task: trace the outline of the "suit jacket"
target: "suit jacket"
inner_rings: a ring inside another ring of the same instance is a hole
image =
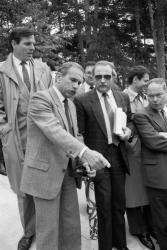
[[[54,89],[50,88],[49,90],[37,92],[32,98],[29,106],[28,121],[28,133],[26,154],[21,184],[21,190],[25,193],[45,199],[54,199],[60,191],[63,179],[69,162],[69,158],[75,159],[83,148],[84,144],[77,139],[75,137],[81,138],[82,137],[78,137],[78,131],[75,107],[73,103],[69,100],[69,108],[71,114],[75,138],[67,131],[69,131],[68,124],[63,107]]]
[[[166,123],[157,111],[153,110],[149,105],[148,107],[144,109],[138,113],[134,115],[134,121],[136,125],[141,139],[142,145],[142,159],[144,171],[145,183],[147,186],[157,188],[167,188],[167,139],[158,134],[161,132],[167,132],[167,125]]]
[[[12,54],[11,52],[8,57],[6,61],[2,62],[0,65],[0,137],[2,141],[4,158],[8,176],[10,184],[12,188],[16,193],[20,193],[20,182],[24,160],[24,156],[21,143],[20,134],[18,127],[17,118],[17,110],[19,98],[19,85],[17,77],[14,68]],[[52,84],[52,80],[50,70],[48,66],[44,63],[37,60],[31,60],[31,66],[33,70],[34,76],[34,87],[38,90],[47,89]]]
[[[81,96],[76,97],[74,101],[75,101],[77,112],[78,124],[79,128],[79,132],[83,135],[85,144],[92,149],[97,151],[101,153],[105,156],[107,149],[108,145],[107,132],[104,118],[103,113],[99,99],[96,91],[95,89]],[[127,96],[128,95],[123,95],[120,91],[114,90],[112,90],[116,103],[118,107],[122,107],[123,111],[127,113],[128,118],[128,122],[130,121],[131,115],[129,100]],[[129,169],[125,146],[123,141],[120,141],[120,147],[125,164],[125,171],[129,173]]]

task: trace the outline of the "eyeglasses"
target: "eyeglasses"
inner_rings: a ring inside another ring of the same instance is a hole
[[[95,80],[99,81],[102,80],[103,77],[105,80],[110,80],[112,76],[110,75],[95,75]]]

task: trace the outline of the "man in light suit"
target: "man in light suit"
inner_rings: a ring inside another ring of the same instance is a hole
[[[73,62],[69,62],[63,64],[57,77],[56,89],[55,85],[47,91],[40,91],[35,94],[30,101],[28,117],[28,137],[25,161],[24,166],[21,184],[21,189],[23,192],[33,196],[35,202],[36,214],[36,238],[37,250],[81,250],[81,237],[79,212],[75,179],[73,176],[73,162],[77,157],[83,162],[88,164],[92,170],[100,169],[110,165],[108,161],[99,153],[91,150],[84,145],[82,141],[79,141],[77,123],[75,107],[73,103],[69,98],[73,98],[77,90],[78,86],[83,80],[83,68],[78,64]]]
[[[6,60],[0,64],[0,134],[2,142],[4,158],[8,176],[11,187],[16,194],[17,194],[19,210],[24,233],[18,245],[18,250],[26,250],[30,247],[35,231],[35,209],[33,200],[31,196],[23,194],[20,190],[20,183],[24,159],[26,147],[27,133],[27,113],[30,96],[37,90],[47,89],[52,83],[51,73],[48,67],[45,63],[33,60],[32,55],[34,51],[35,38],[34,37],[34,31],[23,27],[18,27],[11,32],[9,36],[9,43],[11,52]]]
[[[125,211],[125,173],[130,171],[129,170],[124,142],[125,140],[129,140],[131,136],[131,128],[125,127],[122,136],[114,136],[112,123],[113,125],[114,118],[109,116],[107,109],[110,108],[113,114],[117,107],[121,107],[127,114],[129,123],[131,113],[130,112],[130,108],[129,99],[126,97],[119,91],[112,89],[113,83],[113,64],[107,61],[98,61],[94,67],[93,72],[95,84],[95,89],[81,96],[75,97],[75,102],[77,110],[77,116],[78,120],[79,132],[83,135],[85,144],[92,149],[96,150],[101,153],[110,162],[111,166],[110,170],[106,168],[98,171],[96,177],[93,179],[95,188],[95,195],[97,208],[98,224],[98,236],[99,250],[111,250],[113,246],[120,250],[127,250],[124,215]],[[108,103],[108,108],[106,104],[106,100]]]
[[[148,92],[147,90],[149,104],[146,108],[135,114],[134,120],[138,130],[141,139],[143,170],[144,171],[145,183],[150,203],[153,220],[155,231],[159,245],[161,250],[167,250],[167,115],[164,109],[164,98],[166,94],[166,86],[165,81],[161,78],[155,78],[150,81],[148,87]]]

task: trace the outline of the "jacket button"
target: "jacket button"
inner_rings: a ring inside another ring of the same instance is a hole
[[[65,171],[66,173],[66,169],[62,169],[63,174]]]

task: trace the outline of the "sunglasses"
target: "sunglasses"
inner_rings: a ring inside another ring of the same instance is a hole
[[[102,80],[103,77],[105,80],[110,80],[112,76],[110,75],[95,75],[95,79],[98,81]]]

